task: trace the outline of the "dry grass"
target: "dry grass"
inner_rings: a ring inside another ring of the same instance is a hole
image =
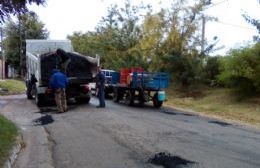
[[[23,93],[24,93],[26,89],[25,84],[24,82],[19,80],[8,79],[6,80],[0,80],[0,88],[3,89],[7,90],[7,92],[1,92],[0,95],[18,94]]]
[[[252,98],[245,100],[241,101],[237,101],[235,97],[229,89],[217,88],[204,88],[200,91],[194,92],[192,93],[171,88],[167,90],[167,100],[166,105],[167,105],[188,110],[196,111],[196,112],[224,119],[230,120],[237,121],[241,123],[248,124],[260,127],[260,98]]]

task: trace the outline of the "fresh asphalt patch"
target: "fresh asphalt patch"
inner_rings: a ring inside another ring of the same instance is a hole
[[[224,127],[231,126],[232,124],[220,121],[209,121],[208,123],[216,124]]]
[[[165,168],[175,168],[188,167],[192,167],[196,164],[198,164],[198,163],[184,159],[178,156],[174,156],[170,154],[168,154],[164,152],[161,152],[156,154],[151,158],[147,161],[150,163],[155,165],[162,166]]]
[[[186,113],[178,112],[166,110],[161,110],[161,112],[166,114],[173,115],[179,115],[190,116],[194,116],[196,115]]]
[[[172,115],[180,115],[178,113],[170,111],[163,111],[161,112],[167,114]]]
[[[35,126],[40,125],[46,125],[51,123],[55,121],[54,120],[51,115],[47,115],[49,114],[42,116],[39,118],[32,121],[36,124],[34,124]]]
[[[189,116],[196,116],[192,114],[183,113],[183,114],[180,115]]]

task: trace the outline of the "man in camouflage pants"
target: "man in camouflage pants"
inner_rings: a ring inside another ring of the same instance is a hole
[[[53,74],[50,81],[50,85],[53,90],[54,90],[55,94],[55,99],[58,110],[61,113],[67,111],[66,93],[66,87],[68,83],[67,76],[58,70],[56,69],[54,69],[53,72]]]

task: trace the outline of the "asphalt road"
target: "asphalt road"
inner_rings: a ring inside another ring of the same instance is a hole
[[[32,101],[27,100],[23,97],[13,97],[0,100],[0,104],[2,108],[1,112],[14,121],[20,126],[25,138],[26,147],[19,155],[16,167],[21,168],[26,167],[45,167],[70,168],[74,167],[103,168],[138,168],[159,167],[154,164],[162,165],[165,167],[190,167],[213,168],[260,168],[260,130],[199,116],[189,113],[185,113],[169,108],[154,109],[150,104],[143,108],[137,107],[129,107],[123,103],[115,103],[111,101],[106,101],[107,106],[105,109],[95,108],[97,101],[94,97],[88,105],[78,105],[73,103],[69,105],[69,110],[67,113],[57,114],[54,106],[46,107],[38,109]],[[40,120],[48,123],[33,122]]]

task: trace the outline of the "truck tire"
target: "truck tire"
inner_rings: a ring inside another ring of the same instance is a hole
[[[153,97],[153,103],[154,107],[159,108],[162,106],[163,102],[164,101],[159,101],[158,98],[158,93],[156,93]]]
[[[44,106],[45,102],[44,104],[44,95],[42,94],[38,94],[36,93],[35,97],[35,101],[37,106],[40,107]]]
[[[84,98],[80,97],[82,98],[77,98],[75,99],[77,103],[82,104],[88,104],[90,100],[90,97],[82,97]]]
[[[32,99],[33,97],[32,93],[31,95],[32,87],[30,83],[31,82],[27,82],[26,87],[27,88],[26,91],[27,99]]]
[[[27,99],[30,99],[28,100],[33,99],[33,97],[27,87],[26,96],[27,94]]]

